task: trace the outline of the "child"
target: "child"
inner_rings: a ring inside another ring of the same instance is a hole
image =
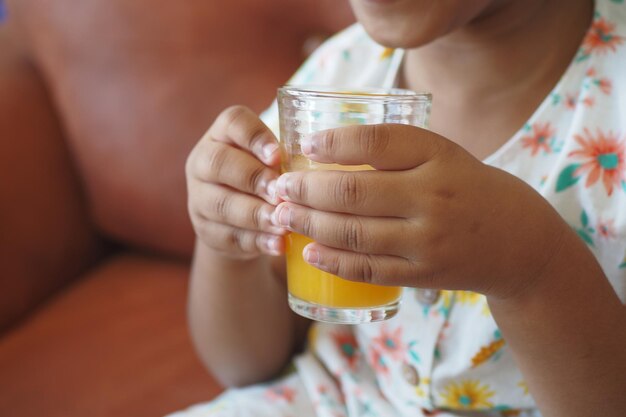
[[[191,408],[176,416],[553,416],[623,416],[626,411],[626,256],[626,3],[613,0],[485,0],[465,1],[351,0],[359,22],[325,43],[294,76],[291,84],[348,87],[399,87],[434,93],[431,132],[411,126],[391,125],[347,127],[311,136],[302,149],[313,161],[373,165],[378,172],[293,173],[280,176],[275,105],[261,119],[242,106],[225,109],[190,155],[187,166],[190,214],[198,236],[190,292],[190,318],[193,338],[206,365],[221,382],[230,386],[260,385],[230,390],[212,403]],[[283,257],[285,231],[300,232],[314,239],[302,256],[314,266],[352,280],[407,287],[399,315],[386,322],[354,326],[311,323],[288,310]],[[296,369],[283,371],[292,362]],[[302,351],[308,331],[308,347]]]

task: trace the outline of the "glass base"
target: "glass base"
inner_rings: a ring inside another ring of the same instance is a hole
[[[304,317],[318,321],[330,323],[343,324],[356,324],[383,321],[391,318],[395,316],[399,310],[400,300],[387,305],[362,308],[340,308],[323,306],[305,301],[289,294],[288,301],[290,308],[296,313]]]

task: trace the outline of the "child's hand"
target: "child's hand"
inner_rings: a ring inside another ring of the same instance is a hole
[[[251,259],[262,253],[276,255],[283,252],[282,229],[273,226],[269,219],[277,202],[273,189],[278,173],[279,154],[277,141],[273,134],[254,113],[245,107],[236,106],[224,110],[191,153],[186,163],[186,173],[188,189],[188,206],[192,222],[199,239],[208,247],[233,258],[242,259]]]
[[[370,164],[377,171],[343,172],[333,171],[299,172],[282,175],[278,182],[279,196],[286,201],[277,207],[273,217],[275,224],[308,236],[317,241],[304,249],[305,260],[318,268],[352,280],[388,285],[471,290],[498,296],[512,295],[531,283],[549,260],[559,243],[565,224],[546,201],[522,181],[500,170],[485,165],[457,145],[434,133],[411,126],[389,125],[354,126],[317,133],[302,145],[303,151],[313,161],[351,165]]]

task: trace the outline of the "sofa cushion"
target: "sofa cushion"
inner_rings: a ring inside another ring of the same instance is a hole
[[[124,417],[158,416],[187,406],[192,403],[209,400],[219,392],[220,388],[204,369],[196,357],[187,333],[185,308],[188,269],[178,264],[135,255],[125,255],[110,259],[71,288],[35,313],[29,320],[0,340],[0,415],[20,417],[33,416],[59,417],[78,416],[111,416]]]
[[[59,0],[49,2],[33,0],[8,0],[10,15],[21,23],[34,60],[47,81],[62,119],[86,192],[93,217],[100,230],[119,241],[139,247],[190,256],[194,238],[187,214],[184,163],[191,149],[222,109],[233,104],[245,104],[259,111],[270,103],[278,88],[302,62],[302,47],[311,34],[330,34],[353,21],[348,4],[334,0],[210,1],[179,0],[159,3],[158,8],[152,0],[95,0],[89,1]]]

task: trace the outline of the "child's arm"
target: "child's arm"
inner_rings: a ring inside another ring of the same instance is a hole
[[[279,155],[275,137],[253,112],[243,107],[233,107],[224,111],[191,153],[186,167],[189,198],[189,209],[197,240],[191,278],[189,310],[192,336],[201,357],[216,377],[225,385],[244,385],[265,380],[274,376],[283,369],[304,339],[309,322],[291,312],[288,306],[285,282],[284,260],[275,256],[283,252],[282,231],[271,224],[270,216],[277,201],[271,185],[278,176]]]
[[[240,386],[263,381],[275,376],[287,365],[295,350],[302,346],[310,322],[292,312],[287,305],[287,292],[283,274],[284,258],[262,257],[247,261],[230,259],[219,255],[199,241],[196,246],[189,298],[189,312],[192,335],[200,356],[213,374],[223,384],[229,386]]]
[[[280,197],[286,201],[277,207],[274,218],[282,227],[311,237],[315,242],[304,248],[305,259],[318,268],[353,280],[388,285],[477,291],[487,295],[495,317],[545,417],[623,416],[626,409],[626,311],[593,255],[549,203],[529,186],[510,174],[483,164],[458,146],[434,133],[402,124],[347,127],[317,134],[301,144],[304,154],[319,162],[374,166],[378,171],[352,172],[303,172],[283,174],[277,184]]]
[[[545,417],[561,417],[593,416],[614,417],[623,416],[626,412],[626,308],[622,305],[594,257],[580,238],[570,230],[566,230],[560,245],[551,261],[530,287],[513,297],[503,299],[489,298],[490,308],[509,345],[535,399]]]

